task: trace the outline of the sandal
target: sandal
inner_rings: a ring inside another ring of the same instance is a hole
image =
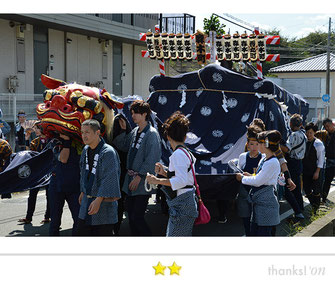
[[[46,218],[42,220],[41,223],[42,224],[49,223],[51,220],[48,218]]]
[[[19,219],[18,222],[26,224],[30,224],[32,220],[29,220],[25,218],[21,218],[23,219]]]

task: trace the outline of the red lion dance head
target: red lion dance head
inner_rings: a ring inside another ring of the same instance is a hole
[[[84,86],[74,83],[68,84],[60,80],[54,79],[42,74],[41,79],[42,83],[49,89],[44,92],[44,103],[39,104],[36,109],[38,118],[42,121],[42,126],[45,134],[51,138],[60,134],[64,134],[81,141],[81,126],[82,122],[88,119],[95,119],[99,121],[101,125],[101,133],[109,139],[112,131],[114,118],[114,108],[123,108],[124,104],[118,100],[116,96],[109,94],[104,88],[103,90],[93,87]]]

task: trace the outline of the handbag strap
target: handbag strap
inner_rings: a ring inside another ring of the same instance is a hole
[[[191,158],[187,152],[181,147],[177,148],[180,149],[186,154],[189,159],[191,163],[192,175],[193,173],[194,182],[196,189],[197,196],[199,197],[199,201],[201,199],[200,195],[200,191],[196,178],[194,168],[193,166],[193,162]]]

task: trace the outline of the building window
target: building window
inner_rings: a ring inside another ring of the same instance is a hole
[[[107,53],[103,53],[102,56],[102,79],[107,79],[108,77],[108,58]]]
[[[122,14],[112,14],[112,20],[118,22],[122,23]]]
[[[24,40],[20,39],[17,39],[16,45],[17,63],[17,72],[24,73],[25,71],[25,44]]]

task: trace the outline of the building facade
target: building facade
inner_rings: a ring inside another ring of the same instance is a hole
[[[302,60],[269,69],[269,72],[274,74],[279,78],[269,78],[279,85],[292,93],[301,95],[309,104],[309,113],[306,121],[320,121],[326,117],[335,118],[335,55],[330,53],[330,93],[326,93],[326,68],[327,54],[322,54]],[[330,98],[329,102],[322,101],[322,96],[325,94],[329,94]]]
[[[159,73],[158,62],[141,56],[141,51],[146,49],[145,42],[139,41],[139,33],[145,32],[149,29],[153,30],[159,19],[159,14],[0,14],[0,106],[3,111],[5,120],[12,123],[15,119],[17,111],[23,109],[28,114],[28,118],[36,118],[35,106],[43,101],[42,96],[45,88],[41,82],[41,73],[65,81],[104,88],[109,92],[119,96],[138,95],[145,98],[149,96],[149,82],[151,77]]]

